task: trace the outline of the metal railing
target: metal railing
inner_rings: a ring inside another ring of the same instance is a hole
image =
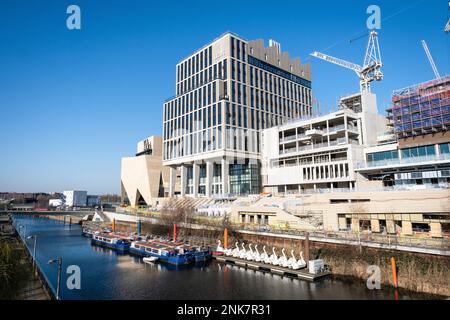
[[[450,160],[450,153],[445,153],[445,154],[426,156],[413,157],[392,159],[376,161],[368,162],[361,162],[357,164],[357,169],[374,168],[378,167],[387,166],[407,164],[415,164],[427,162],[437,161],[441,161]]]
[[[320,241],[320,240],[327,241],[341,242],[344,244],[350,242],[357,242],[364,246],[374,245],[375,244],[387,247],[400,249],[399,246],[414,248],[446,250],[450,250],[450,234],[444,234],[443,238],[437,239],[438,238],[418,237],[399,235],[391,235],[361,232],[361,233],[345,231],[334,232],[330,231],[313,231],[309,232],[290,229],[279,227],[260,225],[241,224],[241,229],[258,233],[272,233],[278,235],[283,235],[305,237],[308,235],[311,240]]]

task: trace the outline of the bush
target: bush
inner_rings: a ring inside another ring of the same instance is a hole
[[[30,271],[27,264],[22,264],[21,262],[25,257],[23,250],[14,250],[9,243],[4,242],[0,238],[0,300],[17,299],[21,289],[29,279]]]

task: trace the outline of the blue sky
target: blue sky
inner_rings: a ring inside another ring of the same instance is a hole
[[[226,31],[232,31],[247,39],[274,39],[281,43],[283,51],[312,64],[314,94],[325,109],[334,106],[339,96],[358,91],[358,81],[353,72],[313,58],[307,58],[311,51],[328,49],[325,53],[362,64],[367,39],[348,42],[366,30],[366,9],[371,3],[381,6],[383,20],[380,38],[385,79],[373,85],[373,91],[378,95],[379,109],[384,109],[389,103],[392,90],[431,79],[433,74],[420,42],[423,38],[427,41],[441,74],[450,73],[450,36],[442,32],[448,16],[447,0],[399,1],[367,1],[363,0],[323,1],[280,1],[274,2],[231,0],[225,5],[218,1],[173,1],[27,0],[1,0],[0,8],[0,191],[36,192],[60,191],[64,189],[84,189],[92,193],[118,193],[120,189],[120,158],[134,154],[137,141],[148,136],[161,134],[161,113],[163,101],[175,93],[175,63]],[[66,29],[66,9],[72,3],[81,7],[81,30]]]

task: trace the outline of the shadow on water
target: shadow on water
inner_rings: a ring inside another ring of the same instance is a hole
[[[26,235],[38,235],[37,256],[38,264],[55,289],[57,278],[57,269],[55,265],[48,265],[46,261],[59,257],[63,257],[63,267],[61,291],[61,299],[185,299],[249,299],[262,300],[269,299],[300,300],[323,299],[394,299],[395,293],[392,288],[382,288],[382,290],[368,290],[365,281],[360,279],[337,279],[332,277],[316,282],[309,282],[243,268],[238,266],[221,264],[214,261],[204,262],[188,266],[175,266],[161,263],[147,264],[143,262],[141,257],[118,253],[110,249],[92,245],[90,238],[81,236],[81,227],[77,225],[69,226],[55,220],[16,215],[15,222],[26,227]],[[71,265],[78,265],[81,271],[81,289],[70,290],[66,284],[70,276],[65,270]],[[399,291],[398,299],[423,299],[432,298],[428,295],[422,295],[403,291]],[[28,241],[27,246],[32,250],[32,241]]]

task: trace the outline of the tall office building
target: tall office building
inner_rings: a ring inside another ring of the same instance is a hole
[[[299,59],[292,60],[287,52],[281,52],[280,44],[271,40],[268,47],[264,47],[263,40],[247,41],[233,33],[226,33],[178,63],[176,67],[176,96],[164,102],[163,129],[163,165],[170,166],[170,196],[174,195],[176,168],[181,167],[181,196],[188,195],[196,197],[200,195],[213,196],[255,194],[261,191],[260,172],[261,151],[260,146],[260,130],[284,123],[288,120],[312,115],[311,77],[309,65],[301,65]]]

